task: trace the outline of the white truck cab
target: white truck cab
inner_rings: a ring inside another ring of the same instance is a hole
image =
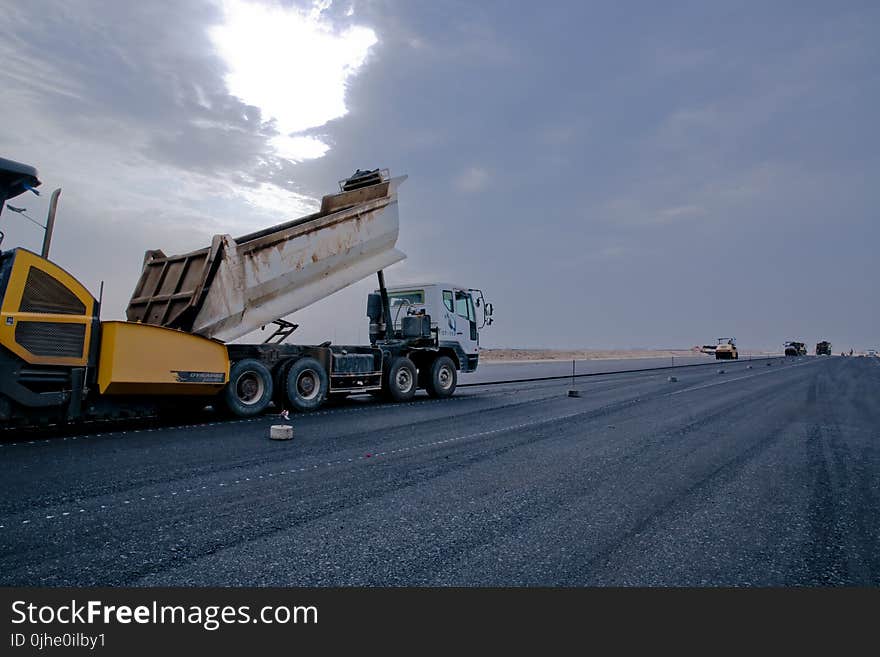
[[[480,290],[450,283],[428,283],[388,287],[387,291],[395,330],[403,330],[403,325],[406,317],[430,316],[431,331],[436,331],[439,349],[453,352],[462,372],[472,372],[477,368],[479,357],[479,330],[492,322],[492,304],[487,304]]]

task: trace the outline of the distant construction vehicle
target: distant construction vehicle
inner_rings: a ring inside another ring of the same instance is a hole
[[[737,350],[735,338],[722,337],[717,339],[717,343],[714,351],[716,360],[727,359],[738,359],[738,350]]]
[[[127,321],[101,321],[99,300],[69,273],[46,258],[21,248],[0,252],[0,425],[65,423],[100,418],[132,417],[199,409],[209,405],[240,417],[257,416],[271,403],[303,412],[319,407],[327,397],[368,391],[395,401],[409,401],[421,387],[434,397],[449,397],[456,388],[458,371],[475,371],[479,357],[479,329],[491,322],[492,309],[479,290],[448,284],[386,288],[382,269],[407,257],[395,248],[399,229],[397,189],[407,176],[391,178],[387,170],[359,171],[341,182],[339,192],[324,196],[318,212],[240,237],[216,235],[208,248],[169,257],[159,250],[146,251],[142,272],[127,309]],[[369,345],[281,344],[298,326],[282,318],[373,274],[378,275],[378,288],[368,299]],[[35,168],[0,159],[0,203],[40,184]],[[274,332],[259,345],[231,341],[274,323]],[[482,324],[478,323],[476,309],[482,309]]]
[[[827,341],[821,341],[816,344],[815,351],[815,356],[826,355],[830,356],[832,353],[832,344]]]
[[[784,346],[784,352],[785,356],[806,356],[807,351],[805,343],[794,341],[787,341]]]

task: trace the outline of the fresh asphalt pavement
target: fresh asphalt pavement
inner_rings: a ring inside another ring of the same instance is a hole
[[[460,375],[460,383],[466,384],[545,377],[566,376],[572,374],[572,360],[547,360],[545,361],[510,362],[490,362],[480,365],[475,372]],[[715,357],[703,354],[696,354],[687,356],[620,359],[597,359],[575,360],[574,369],[576,375],[615,372],[622,370],[633,370],[663,368],[674,366],[702,364],[710,364],[715,362]]]
[[[0,585],[467,585],[878,585],[880,577],[880,359],[827,357],[744,362],[589,377],[574,382],[582,396],[569,398],[570,380],[462,388],[451,400],[420,398],[406,405],[378,404],[355,399],[312,414],[291,416],[296,438],[288,442],[269,441],[268,429],[279,417],[62,437],[6,439],[0,446]]]

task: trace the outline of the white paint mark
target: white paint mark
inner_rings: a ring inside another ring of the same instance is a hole
[[[692,391],[714,387],[716,386],[761,376],[772,374],[792,368],[812,364],[811,360],[807,362],[776,369],[769,372],[763,372],[716,382],[691,387],[669,393],[667,393],[667,396],[672,396]]]

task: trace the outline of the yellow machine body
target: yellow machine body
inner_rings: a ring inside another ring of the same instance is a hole
[[[146,324],[118,321],[101,322],[101,342],[98,363],[98,384],[100,394],[119,395],[214,395],[222,389],[229,377],[229,361],[226,346],[214,340],[172,329]]]
[[[721,342],[716,346],[715,353],[716,359],[738,359],[738,351],[735,343],[732,339],[727,342]]]
[[[92,333],[96,301],[86,288],[61,267],[25,249],[16,249],[9,273],[0,311],[0,344],[29,364],[81,367],[87,363]]]

